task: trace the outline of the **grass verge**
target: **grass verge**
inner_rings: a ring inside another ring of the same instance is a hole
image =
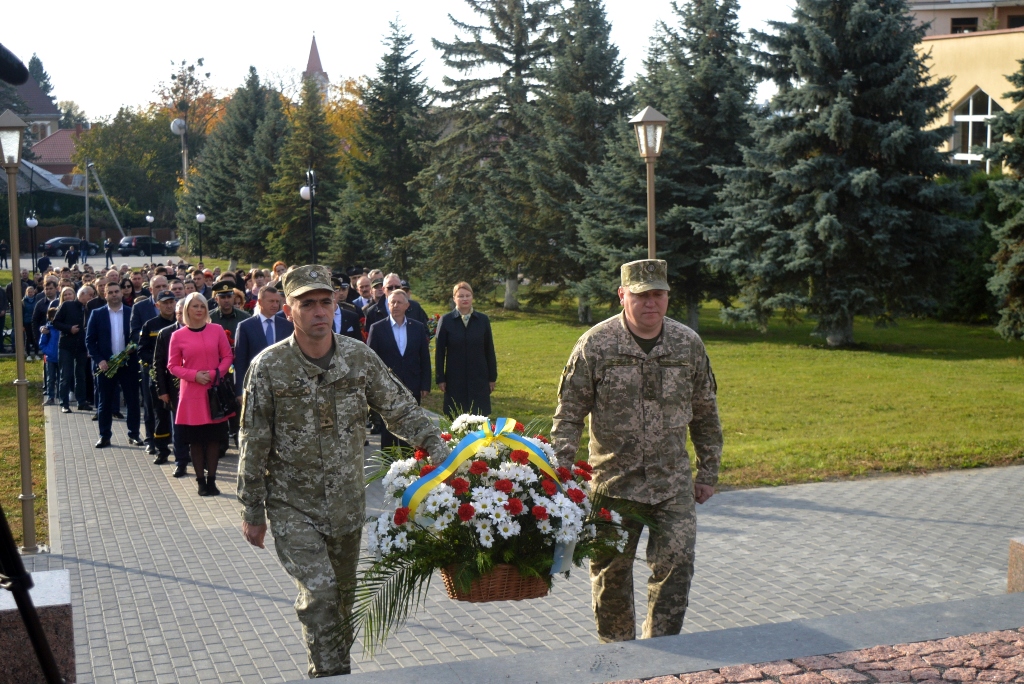
[[[16,389],[13,383],[17,377],[15,359],[3,357],[0,361],[0,500],[16,541],[19,545],[23,542],[22,507],[18,496],[21,491],[20,457]],[[29,428],[35,513],[37,543],[48,543],[48,534],[44,416],[42,406],[42,362],[29,362],[27,366],[27,377],[30,382],[28,389]]]

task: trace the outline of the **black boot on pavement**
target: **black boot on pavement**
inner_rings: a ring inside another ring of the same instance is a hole
[[[183,462],[178,462],[175,470],[172,477],[179,478],[184,477],[188,474],[187,471],[187,464]]]
[[[198,486],[198,495],[204,497],[209,495],[206,476],[201,475],[197,475],[196,479]]]
[[[222,492],[217,488],[215,483],[216,479],[216,474],[212,474],[207,476],[207,496],[217,496]]]

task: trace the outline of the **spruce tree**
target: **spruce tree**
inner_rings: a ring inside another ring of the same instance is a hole
[[[246,243],[251,253],[239,251],[239,255],[248,254],[254,263],[267,261],[270,234],[272,227],[260,205],[275,179],[275,167],[280,157],[280,150],[289,133],[289,124],[284,112],[284,105],[281,93],[275,90],[267,89],[264,115],[257,128],[252,145],[247,151],[239,172],[238,192],[240,197],[240,214],[252,217],[251,223],[239,227],[237,239]]]
[[[341,181],[339,170],[339,142],[326,120],[321,89],[313,79],[306,79],[303,84],[301,99],[290,117],[290,133],[282,145],[274,171],[275,177],[261,203],[261,211],[271,228],[267,254],[272,258],[300,264],[309,262],[311,242],[309,215],[309,203],[300,197],[299,188],[305,184],[306,173],[311,167],[317,174],[314,221],[318,259],[329,248],[325,238],[328,234],[329,209],[339,196]]]
[[[778,87],[767,117],[756,124],[753,146],[745,150],[743,166],[726,171],[730,216],[711,232],[717,245],[712,263],[737,277],[743,307],[726,311],[732,318],[751,320],[763,326],[776,309],[792,320],[805,312],[816,320],[815,334],[824,336],[830,346],[852,345],[854,315],[865,315],[882,325],[902,315],[931,312],[950,249],[973,235],[972,223],[955,215],[970,208],[957,183],[935,183],[939,176],[958,176],[958,170],[939,149],[952,133],[948,127],[926,128],[941,116],[949,79],[930,79],[926,57],[915,50],[926,28],[915,25],[904,0],[798,0],[793,23],[771,22],[776,34],[754,33],[763,48],[758,61]]]
[[[29,61],[28,68],[30,75],[38,84],[40,89],[50,100],[55,102],[55,98],[52,94],[53,86],[49,75],[44,68],[41,60],[34,52]]]
[[[736,0],[697,0],[673,5],[677,26],[661,25],[636,88],[636,107],[652,105],[669,119],[663,150],[656,167],[657,255],[668,262],[674,316],[685,307],[688,324],[696,330],[701,302],[709,298],[727,300],[732,291],[730,278],[709,268],[711,249],[701,231],[725,215],[718,194],[725,184],[713,168],[742,162],[742,146],[749,143],[754,81],[738,26]],[[584,240],[578,259],[589,271],[578,290],[609,298],[614,293],[621,262],[647,257],[646,203],[646,172],[630,125],[620,120],[602,164],[591,169],[590,184],[576,210]]]
[[[406,275],[409,266],[408,249],[402,239],[421,228],[422,222],[417,212],[418,198],[409,185],[423,169],[421,145],[429,140],[426,124],[428,97],[425,84],[420,78],[420,65],[413,63],[412,38],[394,21],[385,44],[389,48],[377,68],[376,77],[369,80],[362,92],[363,112],[356,126],[351,145],[362,154],[350,159],[345,188],[332,221],[334,252],[332,261],[349,266],[370,262]]]
[[[988,225],[993,237],[999,245],[993,259],[995,270],[988,283],[989,290],[997,297],[1000,317],[997,330],[1007,340],[1024,339],[1024,109],[1019,107],[1001,112],[991,119],[993,146],[987,153],[988,158],[1009,167],[1010,175],[989,185],[999,199],[999,209],[1008,217],[1001,223]],[[1014,89],[1004,95],[1018,105],[1024,101],[1024,60],[1020,60],[1021,69],[1007,77]]]
[[[430,219],[424,239],[427,251],[436,256],[440,245],[457,235],[456,245],[474,241],[506,285],[505,308],[518,309],[518,273],[530,256],[531,232],[536,231],[535,204],[531,201],[525,156],[512,146],[530,145],[529,109],[534,106],[531,100],[541,87],[537,71],[550,56],[550,13],[555,0],[466,0],[474,12],[481,16],[481,25],[465,24],[452,18],[453,24],[466,35],[447,43],[434,39],[434,46],[442,51],[444,63],[467,77],[443,79],[448,89],[441,96],[458,114],[448,119],[453,128],[430,149],[432,163],[420,175],[420,187],[425,189],[423,200]]]
[[[606,17],[602,0],[575,0],[556,20],[551,66],[539,74],[547,86],[539,95],[531,126],[539,143],[528,163],[531,190],[537,204],[536,240],[531,246],[535,266],[529,270],[538,282],[571,283],[571,291],[578,297],[580,322],[591,322],[588,293],[576,285],[585,279],[587,269],[574,256],[580,252],[579,236],[570,207],[580,199],[579,187],[587,183],[587,165],[599,163],[603,156],[609,129],[618,123],[632,105],[630,96],[622,86],[623,64],[617,49],[610,41],[610,25]]]

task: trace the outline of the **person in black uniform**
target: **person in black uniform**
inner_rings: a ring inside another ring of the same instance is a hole
[[[157,465],[167,463],[170,450],[172,423],[171,413],[168,405],[157,397],[159,392],[150,374],[154,367],[154,356],[159,332],[165,328],[175,324],[175,298],[171,292],[164,290],[157,298],[158,316],[150,319],[142,327],[138,338],[140,360],[142,364],[142,371],[146,379],[143,385],[143,391],[151,393],[150,401],[154,423],[152,435],[152,444],[155,448],[156,457],[153,463]],[[166,373],[166,363],[164,369]]]
[[[342,274],[331,278],[335,293],[335,299],[337,306],[334,316],[332,327],[334,333],[350,337],[360,342],[364,341],[360,321],[362,317],[359,310],[347,300],[350,287],[348,275]]]
[[[162,328],[157,334],[153,356],[153,364],[155,368],[157,398],[171,415],[170,419],[171,437],[176,466],[174,477],[182,477],[187,475],[187,467],[190,462],[189,447],[181,430],[175,429],[173,417],[177,406],[179,395],[175,377],[168,371],[168,365],[170,338],[173,332],[183,327],[182,314],[184,307],[184,299],[175,301],[175,323]]]

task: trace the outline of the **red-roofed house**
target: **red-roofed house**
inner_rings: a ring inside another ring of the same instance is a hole
[[[42,168],[58,176],[71,176],[74,166],[72,159],[76,149],[76,141],[82,130],[80,125],[76,130],[61,129],[32,145],[31,149],[34,155],[33,163]],[[70,185],[70,179],[66,182]]]

